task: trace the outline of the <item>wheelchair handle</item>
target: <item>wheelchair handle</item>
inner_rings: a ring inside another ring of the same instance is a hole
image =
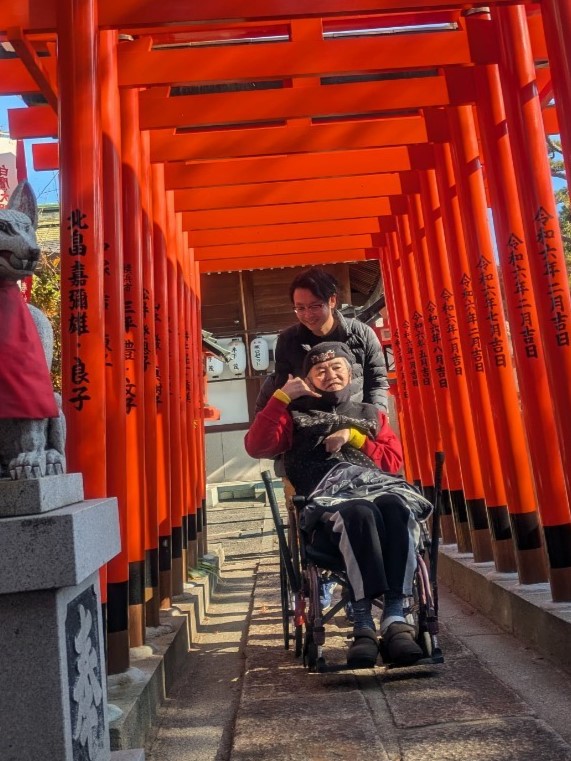
[[[443,471],[445,459],[445,452],[441,451],[436,451],[435,454],[434,485],[435,485],[435,504],[434,506],[436,510],[437,504],[437,500],[441,494],[442,486]]]
[[[434,482],[434,508],[432,522],[432,532],[430,552],[430,579],[433,589],[434,603],[436,615],[438,611],[438,587],[437,580],[438,552],[440,532],[440,523],[443,473],[445,458],[445,452],[436,450],[435,455]]]
[[[294,568],[290,551],[286,540],[282,522],[270,472],[266,470],[261,472],[262,479],[264,483],[268,497],[276,530],[281,556],[283,560],[289,580],[292,591],[296,594],[300,591],[300,582]]]

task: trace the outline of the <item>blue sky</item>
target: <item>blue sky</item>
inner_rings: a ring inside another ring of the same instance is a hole
[[[59,202],[59,183],[58,172],[35,172],[33,168],[33,164],[31,152],[31,146],[32,142],[52,142],[52,139],[39,139],[32,141],[28,140],[24,141],[25,145],[27,164],[28,178],[38,198],[38,203]],[[23,100],[17,96],[0,96],[0,131],[8,132],[8,123],[7,110],[10,108],[20,108],[25,107]]]

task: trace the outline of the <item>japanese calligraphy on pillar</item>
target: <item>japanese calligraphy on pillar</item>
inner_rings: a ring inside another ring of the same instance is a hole
[[[185,362],[186,376],[185,389],[186,401],[189,402],[191,401],[191,391],[190,374],[191,370],[190,347],[190,335],[188,331],[185,331],[184,337],[185,355]]]
[[[143,332],[144,336],[143,343],[143,368],[145,372],[151,365],[151,349],[150,340],[151,332],[148,320],[150,313],[150,308],[149,304],[150,300],[150,294],[148,288],[143,288],[143,319],[144,317]]]
[[[105,344],[105,363],[106,367],[113,367],[112,356],[112,351],[111,338],[109,333],[105,332],[104,338]],[[104,275],[104,286],[106,286],[109,278],[111,277],[111,269],[109,260],[105,258],[103,267]],[[109,295],[106,290],[104,293],[104,308],[107,313],[109,309],[110,302]],[[109,243],[104,243],[104,250],[109,249]]]
[[[460,282],[462,289],[462,297],[464,301],[464,305],[470,341],[470,354],[473,364],[473,369],[477,372],[484,372],[484,367],[482,347],[478,324],[477,315],[472,287],[472,279],[467,273],[463,273]]]
[[[392,332],[392,343],[394,350],[397,371],[399,375],[402,398],[407,399],[409,397],[403,361],[402,348],[398,328]]]
[[[524,243],[518,236],[512,233],[508,241],[508,262],[513,281],[513,289],[516,299],[516,307],[520,316],[519,332],[523,339],[526,356],[532,358],[538,358],[538,348],[536,340],[537,329],[533,322],[533,314],[528,295],[531,289],[526,259],[521,249]]]
[[[7,204],[11,193],[10,180],[8,169],[7,165],[2,163],[0,166],[0,208],[4,208]]]
[[[78,412],[82,412],[85,402],[91,399],[89,392],[89,377],[87,372],[85,362],[79,356],[75,356],[74,361],[71,366],[72,394],[69,400]]]
[[[437,305],[430,300],[427,305],[428,321],[428,331],[432,347],[432,351],[434,359],[435,373],[440,388],[447,388],[448,386],[444,362],[441,331],[438,318],[437,309]]]
[[[455,375],[460,376],[464,374],[462,355],[460,349],[460,345],[456,309],[453,294],[448,289],[444,289],[441,293],[442,304],[442,313],[444,317],[445,331],[447,335],[451,359]]]
[[[498,291],[497,277],[493,263],[484,256],[481,256],[477,264],[477,268],[480,274],[479,279],[483,294],[487,313],[486,318],[489,324],[489,338],[488,345],[491,349],[496,367],[507,367],[507,348],[501,320],[501,306]]]
[[[137,405],[136,390],[136,385],[131,381],[130,377],[126,377],[125,381],[126,385],[126,411],[128,415]]]
[[[68,223],[67,229],[71,231],[71,244],[68,248],[67,254],[73,259],[70,276],[68,278],[70,285],[67,296],[69,313],[67,329],[69,334],[75,337],[76,341],[75,345],[78,351],[81,347],[81,337],[90,333],[87,284],[89,279],[85,263],[87,248],[84,237],[84,231],[88,230],[89,226],[86,221],[86,215],[79,209],[74,209],[67,219]],[[84,362],[78,355],[70,366],[71,378],[71,393],[68,401],[78,412],[82,411],[86,402],[91,400],[89,389],[90,382],[88,370]]]
[[[404,349],[410,372],[411,382],[414,387],[418,387],[419,385],[418,375],[416,362],[414,358],[413,342],[411,336],[410,324],[408,321],[404,321],[402,334],[404,343]]]
[[[126,361],[135,361],[135,345],[134,341],[130,339],[126,339],[124,343],[124,351],[125,349],[124,357]]]
[[[564,296],[568,287],[567,283],[566,274],[559,265],[558,249],[554,244],[558,224],[558,220],[548,213],[544,208],[540,207],[534,219],[536,232],[536,241],[539,245],[538,253],[543,262],[544,268],[542,274],[546,281],[547,293],[551,306],[551,320],[555,333],[556,344],[560,347],[570,346],[568,300]]]
[[[173,368],[176,354],[175,344],[173,337],[175,333],[174,328],[174,319],[173,310],[169,307],[167,318],[168,357],[169,368]],[[175,396],[175,382],[174,373],[171,371],[169,375],[168,392],[169,398]]]
[[[162,324],[161,309],[161,304],[156,302],[155,307],[154,315],[155,321],[155,349],[157,353],[162,349],[161,337],[160,337],[158,325]]]
[[[417,343],[419,353],[420,369],[420,377],[422,385],[429,386],[432,384],[431,383],[428,354],[426,350],[426,341],[423,316],[419,312],[415,311],[412,318],[414,331]]]
[[[161,371],[160,366],[157,364],[155,368],[155,397],[157,405],[163,404],[163,389]]]
[[[162,346],[161,337],[159,333],[160,329],[159,326],[162,325],[162,321],[161,313],[162,305],[157,302],[154,308],[155,330],[155,397],[157,405],[161,405],[163,402],[163,389],[160,362],[159,361],[159,352],[161,352]]]
[[[133,272],[131,263],[124,263],[123,274],[123,283],[125,298],[125,327],[124,354],[126,373],[125,381],[126,407],[127,414],[131,413],[133,409],[137,407],[137,389],[136,384],[131,380],[135,375],[136,348],[135,337],[135,332],[138,327],[136,320],[136,311],[133,298]]]

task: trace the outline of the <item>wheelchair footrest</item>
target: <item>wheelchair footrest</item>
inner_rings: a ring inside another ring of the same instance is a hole
[[[348,664],[329,664],[324,661],[323,663],[319,664],[317,669],[316,669],[318,673],[337,673],[350,670],[355,670],[349,668]]]
[[[425,666],[436,665],[444,663],[444,657],[442,652],[437,652],[432,655],[424,657],[411,664],[405,665],[390,663],[385,663],[381,662],[374,667],[375,669],[384,668],[391,671],[403,668],[414,668],[420,666]],[[345,663],[329,664],[323,659],[320,659],[321,662],[317,664],[315,671],[319,673],[339,673],[345,671],[351,671],[360,670],[352,667]]]
[[[444,657],[442,653],[435,653],[432,655],[421,658],[413,663],[409,664],[384,663],[381,665],[390,670],[405,668],[414,668],[418,666],[432,665],[436,665],[444,663]]]

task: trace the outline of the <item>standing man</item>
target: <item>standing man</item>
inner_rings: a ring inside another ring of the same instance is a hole
[[[345,318],[337,308],[339,285],[335,278],[320,267],[313,267],[298,274],[290,284],[289,295],[298,322],[281,332],[278,338],[275,354],[275,372],[266,379],[256,401],[256,414],[263,410],[274,392],[285,384],[289,377],[301,376],[306,357],[313,347],[322,342],[339,342],[346,345],[351,369],[350,397],[352,402],[373,404],[380,412],[388,413],[387,391],[389,387],[383,351],[378,338],[370,327],[354,318]],[[322,589],[322,606],[327,607],[330,603],[335,583],[325,583]],[[292,509],[291,499],[295,491],[288,478],[284,478],[284,494],[288,509]],[[277,476],[285,477],[282,459],[278,456],[274,461],[274,469]],[[350,603],[346,609],[347,617],[353,618]]]
[[[377,337],[370,327],[354,318],[346,318],[337,310],[338,290],[339,286],[335,278],[320,267],[313,267],[296,276],[290,285],[289,294],[298,322],[281,332],[276,345],[275,372],[264,382],[256,403],[256,412],[262,410],[276,388],[280,388],[287,380],[289,375],[299,376],[306,356],[313,346],[324,341],[332,341],[344,343],[350,351],[352,368],[351,401],[371,403],[383,412],[388,412],[387,391],[389,387],[383,352]]]

